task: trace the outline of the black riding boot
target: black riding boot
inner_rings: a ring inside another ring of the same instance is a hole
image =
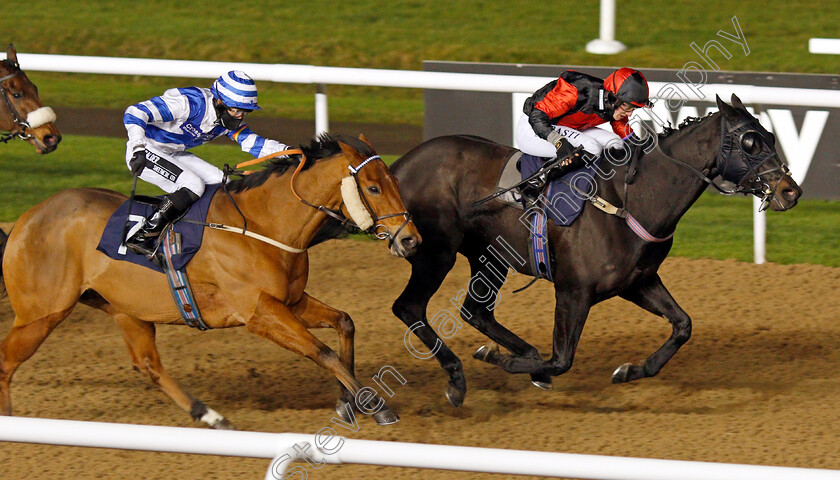
[[[199,197],[187,189],[183,188],[165,197],[159,207],[144,223],[140,230],[125,242],[125,246],[136,253],[144,255],[150,258],[154,255],[157,249],[157,240],[163,230],[174,221],[181,217]]]

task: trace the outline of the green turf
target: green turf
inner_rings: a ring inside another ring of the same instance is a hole
[[[772,12],[766,1],[698,2],[657,0],[618,2],[617,38],[629,47],[617,56],[591,55],[584,50],[586,42],[598,36],[599,1],[562,4],[528,1],[472,0],[457,2],[428,2],[413,0],[393,0],[280,2],[263,0],[234,4],[217,0],[206,0],[199,5],[156,0],[138,5],[110,0],[69,1],[53,0],[47,9],[43,1],[17,3],[12,13],[0,16],[0,32],[17,46],[20,52],[314,65],[422,70],[422,60],[480,61],[491,62],[680,68],[688,62],[700,60],[689,45],[719,40],[732,56],[728,60],[716,50],[711,54],[722,70],[826,73],[837,74],[837,57],[807,53],[808,38],[836,36],[836,0],[773,2]],[[120,108],[158,94],[168,87],[210,83],[206,80],[30,72],[31,78],[40,86],[45,103],[63,106],[94,106]],[[331,119],[349,121],[423,124],[421,90],[329,86]],[[262,102],[270,115],[309,119],[314,117],[311,85],[260,83]],[[715,35],[719,30],[735,33],[731,17],[736,17],[745,37],[749,54],[736,44]]]
[[[469,0],[458,2],[395,0],[277,2],[268,0],[235,3],[206,0],[201,5],[154,0],[139,6],[111,0],[65,1],[17,3],[10,14],[0,16],[0,32],[23,53],[111,56],[422,70],[422,60],[435,60],[616,66],[628,65],[640,68],[680,68],[688,62],[700,60],[690,46],[718,39],[732,55],[729,59],[713,50],[714,59],[722,70],[821,73],[837,74],[838,57],[807,53],[809,37],[837,37],[836,0],[774,2],[771,10],[766,1],[698,2],[663,0],[618,2],[617,36],[629,49],[615,57],[587,54],[584,44],[598,35],[599,1],[570,4],[525,1]],[[22,211],[60,189],[95,185],[128,193],[131,181],[123,162],[123,140],[66,135],[60,149],[48,156],[35,156],[30,146],[17,142],[0,146],[0,221],[13,221]],[[678,227],[674,255],[750,260],[752,256],[752,200],[704,195]],[[840,239],[836,224],[839,202],[806,201],[789,213],[768,213],[767,260],[786,263],[806,262],[840,266]],[[208,85],[210,80],[33,72],[28,74],[39,87],[44,104],[68,107],[97,107],[121,109],[175,86]],[[360,87],[329,85],[330,120],[423,125],[422,90]],[[314,85],[259,83],[261,100],[267,115],[312,120]],[[217,164],[238,162],[250,158],[231,145],[211,144],[194,151]],[[734,33],[731,17],[737,17],[750,52],[716,35],[719,30]],[[159,193],[156,188],[142,184],[141,193]]]
[[[3,186],[0,190],[0,222],[12,222],[27,209],[61,189],[87,186],[113,189],[128,194],[131,187],[131,179],[124,162],[124,141],[120,139],[67,135],[58,149],[49,155],[36,155],[30,145],[19,141],[0,146],[3,155],[0,164],[0,176]],[[734,259],[752,262],[752,199],[742,197],[726,197],[715,194],[705,194],[689,211],[678,226],[672,255],[700,258]],[[840,210],[840,202],[818,201],[803,201],[793,210],[781,213],[767,212],[767,261],[782,263],[813,263],[840,267],[840,238],[837,221]],[[191,150],[216,165],[233,164],[252,158],[233,144],[216,142]],[[162,193],[158,188],[140,181],[138,193],[157,195]],[[393,161],[395,157],[386,157],[386,161]]]

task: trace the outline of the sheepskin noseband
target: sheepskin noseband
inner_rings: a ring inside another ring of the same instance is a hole
[[[357,183],[355,177],[351,176],[347,176],[342,179],[341,188],[342,197],[349,213],[352,219],[361,230],[366,230],[372,227],[374,223],[370,213],[365,207],[363,202],[359,194]]]

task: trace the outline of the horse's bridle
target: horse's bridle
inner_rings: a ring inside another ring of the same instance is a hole
[[[17,138],[24,140],[33,139],[32,135],[26,132],[32,128],[28,122],[22,117],[11,101],[8,92],[3,86],[3,82],[20,74],[21,72],[18,64],[12,63],[14,71],[0,78],[0,90],[5,104],[15,124],[18,128],[17,131],[13,130],[8,132],[0,132],[0,142],[6,143],[11,140]]]
[[[783,176],[789,176],[790,172],[786,165],[778,158],[778,154],[769,147],[775,142],[768,139],[771,135],[753,118],[744,120],[734,125],[729,126],[726,119],[721,114],[721,145],[716,157],[714,169],[701,171],[667,154],[659,148],[666,159],[688,170],[721,193],[726,195],[741,194],[752,194],[762,199],[760,211],[766,210],[779,187],[779,181],[774,189],[761,177],[767,174],[781,170]],[[744,142],[748,135],[753,135],[764,140],[762,151],[757,154],[751,154],[744,149]],[[726,189],[711,179],[719,174],[725,180],[736,184],[735,189]],[[730,163],[734,143],[742,164],[732,169]],[[764,171],[759,171],[762,166],[773,158],[778,159],[778,166]],[[737,139],[733,142],[733,138],[739,130],[745,130],[737,135]],[[757,125],[750,129],[753,124]]]
[[[347,166],[353,179],[360,197],[366,209],[371,216],[373,221],[373,225],[364,231],[369,232],[379,239],[388,239],[388,247],[390,248],[398,235],[411,220],[410,214],[406,211],[398,213],[387,214],[380,216],[375,212],[358,180],[358,172],[368,164],[376,160],[382,161],[378,155],[372,155],[360,163],[358,167]],[[301,169],[305,161],[305,157],[301,154],[302,158],[292,177],[291,186],[293,194],[303,203],[318,210],[339,221],[343,227],[348,225],[362,230],[353,220],[347,218],[342,214],[340,210],[334,210],[322,205],[315,205],[307,201],[297,194],[294,185],[294,180],[297,174]],[[382,220],[403,215],[404,221],[393,235],[390,233],[385,225],[379,222]]]
[[[774,189],[762,178],[764,175],[780,171],[783,177],[789,176],[790,172],[786,165],[779,159],[778,166],[763,171],[759,171],[765,163],[774,158],[778,159],[778,154],[768,147],[773,144],[770,133],[760,126],[750,128],[753,123],[757,123],[756,119],[746,119],[734,125],[728,125],[727,119],[721,117],[721,147],[716,160],[716,168],[724,180],[732,181],[736,186],[732,193],[751,194],[762,198],[760,210],[766,209],[779,186],[779,181]],[[732,137],[736,137],[735,145],[742,164],[749,168],[738,178],[727,178],[729,163],[732,152]],[[757,154],[751,154],[745,150],[745,142],[750,141],[755,142],[760,137],[763,141],[762,151]],[[739,130],[743,130],[740,134],[736,134]]]
[[[784,176],[790,176],[790,171],[780,159],[777,167],[758,172],[760,168],[771,159],[779,156],[769,147],[775,143],[770,138],[772,134],[763,129],[756,119],[747,119],[729,127],[726,119],[721,115],[722,128],[721,145],[715,160],[715,168],[701,171],[690,165],[667,154],[660,148],[661,155],[671,162],[690,171],[694,175],[713,187],[721,193],[728,195],[739,193],[761,196],[762,200],[759,211],[765,210],[770,204],[778,188],[780,182],[772,189],[761,177],[780,170]],[[600,197],[583,191],[570,182],[564,182],[572,189],[583,195],[599,209],[608,214],[624,218],[631,230],[646,242],[663,242],[671,239],[674,232],[664,237],[657,237],[649,233],[629,212],[626,208],[628,201],[628,185],[632,183],[635,168],[644,147],[640,145],[631,151],[631,157],[624,183],[623,206],[617,207]],[[744,149],[745,139],[751,134],[764,139],[762,151],[767,154],[751,154]],[[734,142],[738,149],[741,161],[740,168],[736,170],[734,175],[730,174],[729,163],[732,152],[732,139],[739,130],[744,130]],[[728,190],[717,184],[711,179],[720,174],[724,180],[736,183],[736,188]],[[753,123],[757,124],[754,128],[749,128]]]
[[[372,161],[377,160],[384,163],[378,155],[372,155],[362,162],[356,168],[349,164],[348,169],[355,182],[357,190],[366,208],[371,215],[374,223],[368,230],[377,238],[381,240],[388,239],[388,247],[390,248],[398,235],[411,220],[411,215],[406,211],[398,213],[394,213],[378,216],[369,202],[364,190],[358,180],[358,172],[365,166]],[[404,216],[404,221],[393,235],[389,232],[386,226],[379,221],[399,216]],[[381,233],[380,228],[383,230]]]

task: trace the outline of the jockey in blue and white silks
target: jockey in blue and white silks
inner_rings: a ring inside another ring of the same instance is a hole
[[[282,143],[261,137],[250,130],[243,120],[246,113],[261,109],[257,103],[257,89],[254,81],[242,71],[230,71],[216,79],[211,88],[190,87],[169,89],[164,94],[128,107],[123,119],[128,135],[126,162],[130,170],[141,179],[157,186],[168,193],[160,207],[146,222],[142,228],[126,242],[126,246],[140,253],[150,255],[154,253],[156,238],[164,228],[187,210],[191,204],[203,194],[205,184],[221,183],[224,175],[220,169],[186,150],[204,144],[222,135],[226,135],[240,144],[242,150],[258,158],[290,147]]]

